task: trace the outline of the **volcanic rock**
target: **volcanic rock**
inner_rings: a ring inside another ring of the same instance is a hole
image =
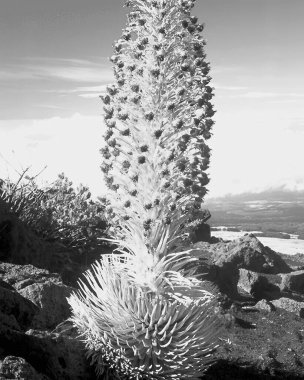
[[[303,294],[304,294],[304,270],[298,270],[300,271],[296,271],[286,274],[282,275],[282,279],[281,288],[282,291],[293,292],[297,292]]]
[[[47,380],[49,379],[45,376],[37,373],[33,367],[22,358],[13,356],[9,356],[4,359],[0,365],[0,379],[9,379],[14,380],[12,379],[33,380]]]
[[[18,325],[26,328],[30,326],[34,317],[38,314],[39,310],[37,306],[33,303],[15,291],[10,290],[6,288],[0,287],[0,312],[5,315],[10,316],[9,319],[13,321],[9,323],[7,318],[3,318],[0,323],[5,323],[10,325],[12,324],[14,325],[17,321],[16,329]]]
[[[79,265],[71,260],[76,256],[74,251],[70,252],[58,242],[50,242],[38,237],[26,224],[19,220],[17,216],[2,208],[0,203],[0,260],[3,261],[21,265],[32,264],[37,267],[44,268],[58,273],[65,279],[74,284],[79,272]]]
[[[299,316],[303,318],[304,318],[304,302],[300,302],[289,298],[282,297],[282,298],[272,301],[272,303],[275,307],[283,309],[290,312],[295,313]]]
[[[41,373],[53,380],[65,379],[66,380],[92,380],[96,378],[93,367],[91,368],[85,354],[84,345],[77,339],[75,331],[70,330],[70,334],[65,331],[56,333],[52,333],[45,331],[30,330],[26,333],[7,328],[0,323],[0,347],[5,356],[14,356],[22,358],[34,368],[36,372]],[[32,380],[32,377],[19,377],[18,379]]]
[[[240,290],[245,292],[251,295],[258,300],[264,299],[269,300],[275,299],[280,297],[280,288],[275,284],[275,280],[273,274],[270,283],[269,278],[272,275],[267,275],[254,272],[241,268],[239,271],[239,280],[237,285]],[[277,276],[279,279],[281,277]]]
[[[197,243],[192,246],[194,256],[199,257],[201,265],[198,269],[198,273],[205,271],[207,262],[208,274],[207,279],[213,282],[219,287],[220,291],[226,294],[231,298],[236,298],[238,295],[237,285],[239,278],[239,269],[242,268],[254,272],[268,274],[290,273],[291,269],[279,255],[268,247],[265,247],[254,235],[250,234],[230,242],[220,242],[213,244],[206,242],[201,242]]]
[[[275,309],[274,305],[270,302],[264,299],[261,300],[255,304],[255,306],[257,309],[264,310],[270,312],[275,310]]]
[[[52,329],[70,315],[70,310],[66,299],[74,289],[65,285],[58,274],[53,274],[46,270],[37,268],[32,265],[18,265],[7,263],[0,263],[0,279],[12,286],[16,289],[15,297],[23,299],[35,307],[36,315],[31,314],[31,327],[41,329]],[[2,293],[6,290],[2,288]]]
[[[190,237],[190,241],[193,243],[201,242],[209,242],[211,238],[211,229],[209,225],[203,222],[202,222],[198,224],[197,224],[192,230],[189,237]]]
[[[287,265],[280,255],[268,247],[263,245],[253,234],[247,234],[240,238],[227,243],[221,242],[215,244],[211,244],[204,242],[197,243],[192,247],[201,250],[205,250],[209,251],[211,255],[210,258],[213,264],[217,266],[222,267],[228,263],[231,263],[234,267],[247,269],[256,272],[274,274],[291,272],[291,268]]]

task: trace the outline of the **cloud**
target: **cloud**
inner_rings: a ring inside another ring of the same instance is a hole
[[[26,70],[18,70],[16,67],[10,66],[9,66],[1,70],[0,71],[0,82],[4,82],[22,80],[35,79],[35,75],[31,72]]]
[[[282,101],[291,100],[292,98],[297,99],[299,99],[304,98],[304,94],[300,93],[288,92],[282,93],[284,92],[277,92],[257,91],[250,91],[242,94],[232,95],[231,94],[231,98],[244,98],[255,99],[276,98],[285,98],[279,100]]]
[[[273,92],[264,92],[252,91],[241,95],[237,95],[237,97],[250,98],[256,98],[254,99],[263,98],[271,98],[279,96],[281,96],[280,94]]]
[[[106,93],[107,84],[103,85],[97,86],[83,86],[77,87],[71,90],[62,91],[62,93],[76,93],[79,97],[91,99],[92,98],[96,98],[105,93]]]
[[[20,108],[27,100],[30,107],[36,106],[35,110],[30,114],[35,114],[35,120],[18,120],[0,121],[0,152],[6,157],[16,158],[16,165],[32,165],[39,170],[45,165],[49,165],[45,175],[52,179],[62,170],[75,181],[89,184],[95,192],[100,193],[104,186],[99,168],[101,158],[98,151],[102,144],[102,117],[90,117],[83,114],[96,114],[96,102],[87,100],[96,98],[105,91],[106,84],[113,81],[111,69],[103,60],[91,60],[43,59],[34,58],[26,60],[17,66],[0,68],[12,75],[48,80],[47,85],[39,83],[39,92],[35,98],[31,97],[32,93],[22,99],[16,112],[15,98],[11,105],[11,115],[20,115]],[[304,125],[302,108],[293,106],[278,107],[269,103],[302,101],[304,96],[301,92],[289,91],[287,87],[258,87],[256,83],[249,82],[247,87],[243,86],[244,81],[233,80],[232,70],[229,81],[223,77],[216,80],[215,85],[222,97],[216,105],[217,110],[214,136],[210,141],[213,151],[210,170],[211,176],[210,191],[211,195],[249,191],[266,188],[277,185],[299,186],[304,180],[304,175],[300,163],[304,161],[303,138]],[[71,114],[74,116],[46,118],[46,108],[39,111],[38,107],[54,108],[48,115],[62,115]],[[233,101],[240,98],[249,99],[245,107],[239,107],[239,101]],[[63,113],[59,107],[65,107],[69,113]],[[28,88],[28,83],[22,83],[23,88]],[[73,107],[79,111],[82,115],[75,113]],[[40,114],[45,119],[37,120]]]
[[[93,99],[97,98],[102,94],[98,93],[95,93],[91,92],[93,93],[88,93],[78,94],[78,96],[86,99]]]
[[[290,189],[301,189],[304,185],[304,176],[302,168],[299,163],[304,162],[303,135],[301,131],[286,129],[284,120],[281,126],[266,119],[259,125],[254,117],[247,121],[246,129],[243,122],[244,118],[241,114],[237,119],[234,113],[230,116],[225,114],[219,122],[223,127],[219,126],[210,142],[212,152],[210,172],[211,180],[209,188],[211,197],[232,193],[239,193],[247,191],[260,191],[273,187],[283,186]],[[24,120],[0,121],[0,151],[2,155],[2,161],[0,155],[0,178],[10,173],[14,174],[13,168],[20,169],[32,165],[32,173],[38,173],[46,164],[49,168],[40,175],[41,180],[54,180],[59,172],[64,172],[76,184],[81,182],[90,186],[93,194],[98,195],[105,194],[106,190],[99,167],[102,159],[99,150],[103,144],[103,136],[104,127],[102,117],[86,116],[79,114],[67,118],[57,117],[39,120]],[[298,125],[303,126],[301,119],[297,119]]]
[[[237,91],[246,90],[248,89],[248,87],[242,86],[227,86],[215,83],[214,82],[213,87],[217,90],[233,91]]]
[[[39,58],[30,59],[28,58],[21,62],[4,65],[0,73],[0,81],[25,80],[59,79],[66,81],[71,81],[77,83],[107,83],[113,81],[113,74],[110,64],[106,63],[104,59],[93,61],[86,60]]]
[[[20,172],[24,168],[31,166],[31,171],[34,175],[39,172],[47,165],[47,169],[38,177],[41,182],[54,180],[60,172],[64,172],[75,184],[83,183],[89,185],[94,195],[99,195],[105,193],[105,187],[100,169],[101,157],[98,150],[102,147],[103,141],[102,135],[104,129],[101,117],[91,117],[78,114],[74,114],[72,117],[66,118],[57,117],[41,120],[17,120],[9,122],[10,125],[16,125],[14,129],[6,128],[5,130],[1,128],[1,124],[7,124],[7,121],[0,121],[0,177],[16,177],[16,170]]]
[[[239,193],[249,191],[261,191],[271,187],[284,186],[291,189],[301,186],[304,182],[303,168],[299,163],[304,162],[303,135],[300,130],[290,130],[285,127],[291,121],[275,119],[272,114],[258,114],[246,119],[243,114],[237,115],[224,114],[225,120],[219,119],[214,129],[214,135],[210,142],[212,153],[210,171],[211,177],[210,188],[210,196],[216,196],[228,193]]]
[[[77,92],[93,92],[104,93],[106,90],[107,85],[103,85],[99,86],[86,86],[78,87],[74,90],[72,91]]]
[[[84,114],[92,114],[98,111],[96,107],[96,103],[100,95],[105,92],[106,86],[114,81],[111,65],[105,63],[105,59],[96,59],[95,61],[71,59],[49,59],[36,58],[28,59],[9,64],[3,65],[0,70],[0,86],[2,90],[0,96],[0,111],[2,119],[15,119],[17,117],[21,119],[29,118],[45,118],[57,115],[64,116],[69,116],[77,112]]]
[[[214,64],[212,67],[211,74],[213,75],[230,73],[242,71],[244,68],[245,67],[235,65],[231,66],[218,65]]]
[[[98,94],[93,92],[92,93],[84,94],[79,94],[78,96],[82,97],[80,98],[89,99],[94,99],[99,97],[100,96],[99,92]]]
[[[291,122],[287,129],[293,132],[297,132],[296,133],[300,132],[304,133],[304,119],[296,119]],[[303,142],[304,144],[304,141]]]
[[[79,82],[85,82],[83,83],[91,82],[95,83],[102,82],[110,82],[113,78],[112,70],[109,68],[96,65],[92,65],[90,66],[69,66],[47,66],[43,67],[35,66],[37,67],[32,66],[31,69],[35,70],[37,77],[44,78],[56,78],[61,79],[66,81]]]

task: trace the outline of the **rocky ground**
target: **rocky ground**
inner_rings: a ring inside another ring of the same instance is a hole
[[[194,245],[198,249],[198,255],[202,257],[202,267],[208,266],[207,278],[219,287],[223,307],[221,314],[225,329],[221,344],[216,356],[217,360],[208,370],[205,378],[209,380],[218,379],[304,379],[304,258],[301,254],[285,261],[284,257],[263,246],[253,235],[248,235],[231,242],[198,243]]]
[[[293,259],[281,256],[264,246],[251,234],[232,242],[225,242],[214,239],[209,242],[198,242],[192,245],[194,254],[200,258],[200,271],[206,272],[205,278],[218,289],[221,306],[220,314],[224,327],[219,349],[215,356],[215,361],[206,374],[205,379],[304,379],[304,259],[301,255]],[[0,379],[49,380],[81,380],[97,379],[85,356],[82,343],[76,339],[76,332],[67,324],[61,324],[69,317],[70,313],[66,298],[76,288],[76,278],[96,257],[96,253],[91,253],[85,258],[72,254],[56,244],[46,244],[40,241],[15,219],[9,215],[1,215],[0,223]]]

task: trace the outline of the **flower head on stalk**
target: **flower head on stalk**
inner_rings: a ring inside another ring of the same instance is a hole
[[[209,181],[207,171],[211,152],[206,142],[211,136],[213,110],[209,71],[209,64],[206,60],[205,41],[202,37],[203,26],[191,13],[195,0],[128,0],[125,5],[130,8],[127,26],[114,46],[113,64],[116,81],[115,85],[108,86],[106,95],[102,97],[107,128],[105,139],[106,145],[101,151],[104,159],[102,168],[109,190],[108,197],[110,204],[107,211],[113,226],[113,240],[118,247],[115,254],[105,256],[85,274],[85,280],[80,282],[80,290],[68,299],[73,310],[73,321],[80,331],[99,372],[114,371],[119,378],[150,379],[193,379],[203,373],[217,344],[218,324],[214,310],[215,296],[206,289],[204,282],[197,280],[193,266],[197,261],[189,251],[174,253],[174,246],[177,238],[184,233],[184,225],[193,218],[206,193],[206,187]]]

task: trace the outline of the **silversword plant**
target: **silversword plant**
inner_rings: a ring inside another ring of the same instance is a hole
[[[107,88],[107,94],[103,96],[106,130],[105,137],[106,145],[101,151],[104,159],[102,167],[109,190],[110,205],[107,210],[113,226],[113,241],[118,245],[117,254],[106,255],[85,274],[85,279],[80,282],[80,291],[72,295],[69,300],[73,313],[72,319],[86,343],[89,354],[97,365],[98,373],[111,373],[112,378],[157,379],[192,379],[202,375],[216,346],[218,327],[214,307],[214,296],[204,288],[204,283],[196,279],[193,267],[197,259],[192,255],[192,251],[174,252],[175,241],[183,232],[184,225],[200,206],[209,180],[206,172],[209,164],[210,150],[206,142],[211,136],[210,130],[213,124],[212,89],[210,85],[209,67],[204,49],[205,41],[202,37],[203,26],[191,13],[195,0],[130,0],[125,3],[130,8],[127,26],[114,46],[115,54],[111,57],[117,82]]]

